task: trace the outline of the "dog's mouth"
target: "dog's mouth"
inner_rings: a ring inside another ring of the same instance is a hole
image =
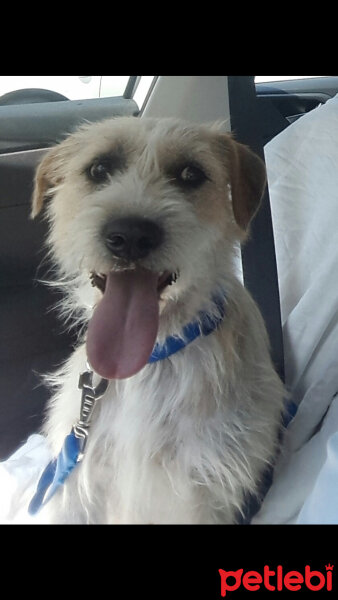
[[[99,302],[89,323],[87,334],[87,356],[94,370],[102,377],[109,379],[122,379],[130,377],[142,369],[148,361],[156,341],[159,323],[159,304],[161,296],[166,288],[176,282],[178,276],[178,272],[165,271],[158,273],[139,267],[132,269],[112,270],[107,274],[92,272],[91,277],[92,285],[96,286],[102,293],[102,298]]]
[[[158,275],[158,280],[157,291],[160,298],[162,292],[169,286],[176,282],[179,276],[179,272],[178,270],[174,272],[166,271],[160,272]],[[97,273],[92,271],[90,275],[90,279],[93,287],[96,287],[104,294],[106,287],[107,275],[101,273]]]

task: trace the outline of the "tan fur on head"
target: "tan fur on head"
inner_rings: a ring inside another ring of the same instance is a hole
[[[39,165],[35,175],[34,188],[32,202],[31,218],[35,218],[39,214],[42,209],[44,201],[49,190],[52,185],[52,180],[51,175],[53,167],[54,159],[55,152],[49,150],[48,154]]]
[[[44,201],[53,193],[53,189],[64,181],[64,171],[70,154],[76,150],[76,147],[71,136],[64,141],[47,151],[46,154],[38,166],[35,176],[32,203],[31,218],[35,218],[39,214],[43,207]]]
[[[218,140],[226,151],[227,161],[230,176],[232,200],[234,215],[237,223],[243,231],[246,231],[250,222],[257,211],[266,185],[266,173],[265,166],[262,160],[246,146],[232,139],[227,135],[223,135]]]
[[[142,267],[160,272],[180,270],[181,275],[178,284],[167,290],[163,297],[177,301],[183,294],[191,294],[191,315],[195,311],[194,288],[205,287],[205,292],[216,284],[209,276],[215,264],[223,265],[232,260],[235,242],[245,240],[250,222],[259,206],[265,183],[265,170],[263,162],[251,150],[235,141],[232,136],[219,130],[219,125],[197,125],[174,119],[139,119],[132,117],[121,117],[83,126],[57,146],[48,152],[37,170],[32,210],[33,218],[41,211],[46,198],[52,198],[48,205],[47,214],[51,225],[49,242],[56,264],[60,265],[62,277],[76,277],[80,270],[88,276],[91,271],[107,273],[111,268],[119,268],[99,238],[99,233],[106,220],[131,216],[152,219],[164,229],[166,242],[163,247],[140,263]],[[88,174],[92,165],[103,156],[113,160],[114,169],[104,185],[94,185]],[[188,165],[197,166],[206,175],[200,186],[183,186],[179,176]]]
[[[211,149],[215,149],[216,155],[223,161],[226,177],[231,187],[231,193],[234,217],[242,232],[241,239],[243,239],[243,233],[247,231],[250,222],[257,211],[266,185],[266,173],[263,161],[247,147],[237,142],[228,134],[217,132],[216,127],[196,126],[191,125],[191,130],[195,132],[194,138],[198,141],[199,134],[205,139],[209,140]],[[67,171],[67,163],[72,154],[81,149],[81,139],[86,143],[85,133],[89,126],[84,126],[78,133],[68,138],[59,145],[49,151],[39,166],[36,173],[31,215],[34,219],[42,209],[44,201],[51,189],[62,183]],[[108,133],[110,123],[127,120],[123,118],[106,122]],[[175,151],[174,144],[170,150],[174,155]],[[97,125],[102,128],[104,122]]]

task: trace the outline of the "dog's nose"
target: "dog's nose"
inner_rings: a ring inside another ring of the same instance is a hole
[[[130,260],[135,260],[144,258],[152,251],[159,247],[163,240],[164,235],[163,230],[159,225],[146,218],[127,217],[113,220],[106,224],[103,230],[104,241],[106,246],[115,257]]]

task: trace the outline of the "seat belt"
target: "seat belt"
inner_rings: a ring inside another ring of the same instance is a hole
[[[284,383],[284,357],[279,290],[274,240],[268,186],[262,200],[261,206],[251,224],[250,236],[247,242],[241,247],[244,284],[258,305],[265,322],[270,341],[272,361],[280,377]],[[255,87],[254,76],[228,76],[228,86],[231,128],[237,141],[247,145],[264,160],[264,155]]]
[[[267,186],[260,207],[252,222],[249,239],[241,248],[244,284],[258,305],[265,322],[270,341],[271,357],[277,372],[284,383],[284,356],[278,279],[273,231],[268,187]],[[255,87],[254,76],[228,76],[228,88],[231,129],[236,140],[248,146],[264,160],[264,155]],[[244,513],[238,521],[243,524],[248,524],[259,509],[261,500],[249,494],[245,503]],[[262,477],[260,488],[260,499],[264,498],[272,482],[273,468],[268,466]]]

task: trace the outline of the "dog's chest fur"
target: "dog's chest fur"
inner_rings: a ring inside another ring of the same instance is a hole
[[[245,490],[256,491],[257,475],[273,453],[276,437],[271,432],[279,420],[281,401],[276,394],[277,377],[272,370],[263,367],[262,354],[266,352],[264,345],[255,347],[250,343],[244,345],[245,362],[226,356],[224,339],[231,335],[226,320],[220,330],[205,338],[199,339],[171,358],[145,367],[140,373],[127,380],[111,382],[106,394],[96,406],[85,458],[68,479],[63,489],[50,503],[50,520],[57,522],[105,523],[233,523],[238,516]],[[47,426],[47,433],[55,452],[59,452],[63,440],[78,417],[80,404],[80,393],[77,389],[77,374],[83,370],[86,360],[84,347],[80,347],[70,359],[60,378],[62,385],[51,406]],[[245,321],[248,333],[255,324],[250,319]],[[252,302],[243,290],[248,302]]]

